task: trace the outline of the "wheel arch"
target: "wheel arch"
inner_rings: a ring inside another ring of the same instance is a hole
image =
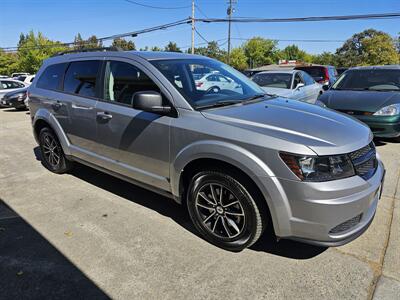
[[[48,127],[52,129],[58,138],[62,148],[65,155],[70,155],[70,147],[69,149],[70,144],[65,133],[64,132],[61,126],[53,114],[52,114],[47,110],[43,109],[39,109],[36,113],[33,119],[32,123],[34,136],[37,142],[39,143],[39,135],[41,128]]]
[[[269,167],[255,155],[242,147],[224,142],[216,141],[203,141],[189,145],[180,152],[171,166],[171,187],[173,195],[178,202],[184,203],[183,198],[185,194],[188,182],[195,171],[209,167],[216,168],[226,168],[233,172],[237,172],[246,177],[264,199],[261,199],[269,213],[274,227],[275,233],[280,233],[284,234],[284,228],[290,228],[290,208],[286,196],[282,195],[282,190],[278,181]]]

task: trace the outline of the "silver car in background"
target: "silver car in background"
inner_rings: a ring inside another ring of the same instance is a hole
[[[314,104],[322,93],[323,92],[322,85],[314,81],[312,77],[305,72],[298,70],[281,70],[277,71],[266,71],[255,74],[251,79],[261,87],[267,94],[275,94],[284,97]]]
[[[187,207],[191,219],[200,234],[211,243],[228,250],[239,251],[254,244],[268,226],[279,238],[294,239],[319,245],[332,246],[344,244],[354,239],[366,230],[374,217],[384,177],[384,168],[375,149],[369,128],[356,120],[330,110],[298,101],[266,95],[262,89],[239,72],[218,61],[200,56],[179,53],[102,51],[104,52],[63,53],[45,61],[29,90],[29,101],[34,135],[40,146],[44,166],[54,173],[64,173],[72,168],[74,162],[82,163],[169,197]],[[193,70],[206,69],[231,79],[240,89],[199,90]]]

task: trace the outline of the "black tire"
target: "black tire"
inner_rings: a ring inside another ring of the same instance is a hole
[[[215,171],[202,171],[193,177],[188,189],[187,196],[187,205],[190,217],[195,227],[206,240],[217,246],[230,251],[240,251],[254,244],[259,238],[263,232],[266,226],[267,216],[262,214],[259,208],[253,198],[250,191],[246,188],[243,180],[234,178],[233,176]],[[221,194],[222,189],[222,198],[220,198]]]
[[[59,141],[55,133],[49,127],[45,127],[40,130],[39,136],[39,144],[41,152],[42,163],[46,168],[52,172],[59,174],[65,173],[69,171],[73,166],[72,162],[66,158]]]

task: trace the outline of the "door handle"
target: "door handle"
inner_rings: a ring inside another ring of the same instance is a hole
[[[97,119],[103,121],[108,121],[112,119],[112,115],[110,113],[106,112],[99,112],[95,115],[97,115]]]
[[[73,109],[90,110],[94,108],[93,107],[85,106],[73,103],[71,106]]]

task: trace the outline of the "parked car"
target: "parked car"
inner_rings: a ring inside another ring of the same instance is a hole
[[[16,80],[10,79],[0,79],[0,103],[1,105],[1,101],[6,93],[18,90],[27,86],[27,84]]]
[[[269,71],[258,73],[252,77],[252,80],[260,86],[261,86],[263,90],[270,94],[274,94],[285,97],[315,104],[320,94],[322,94],[322,86],[314,81],[312,77],[303,71],[299,70],[288,70],[286,71]]]
[[[214,93],[218,93],[222,90],[230,90],[232,91],[241,87],[235,81],[230,78],[218,73],[209,73],[200,78],[196,80],[194,75],[194,77],[197,90],[206,91],[210,91]]]
[[[184,203],[197,230],[208,241],[228,250],[239,251],[255,243],[268,226],[278,237],[298,240],[319,245],[332,246],[344,244],[361,235],[373,220],[380,194],[384,172],[383,164],[376,155],[371,132],[367,126],[345,115],[314,105],[275,96],[267,96],[261,88],[238,71],[216,60],[196,55],[163,52],[104,51],[100,52],[66,53],[47,59],[37,74],[38,78],[29,88],[29,102],[34,135],[40,147],[44,166],[52,172],[63,173],[71,169],[74,162],[80,162]],[[192,71],[200,66],[233,80],[241,89],[200,90],[196,85]]]
[[[18,110],[25,109],[27,108],[25,104],[25,100],[27,99],[27,87],[14,91],[6,93],[1,101],[1,104],[6,107],[12,107]]]
[[[313,77],[316,82],[321,84],[324,85],[331,86],[336,80],[338,75],[335,67],[333,66],[313,65],[311,66],[299,66],[294,68],[297,70],[301,70],[306,72]]]
[[[343,73],[338,80],[319,100],[328,107],[350,115],[365,123],[369,126],[376,137],[393,138],[400,142],[400,65],[393,65],[391,66],[384,66],[362,67],[353,68]]]
[[[35,75],[21,75],[17,77],[16,80],[23,82],[27,84],[31,84],[33,81],[35,77]]]

